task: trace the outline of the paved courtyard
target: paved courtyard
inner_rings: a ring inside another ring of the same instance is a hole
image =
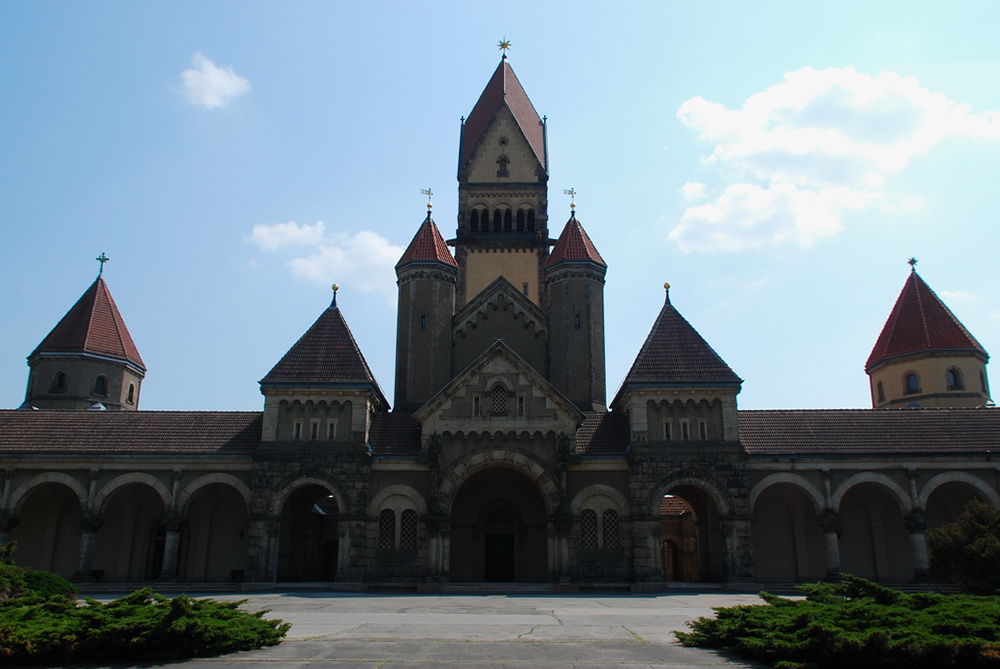
[[[684,622],[712,612],[712,607],[761,602],[754,594],[705,594],[678,593],[650,595],[398,595],[329,593],[309,590],[237,595],[211,595],[217,599],[248,599],[246,607],[251,610],[270,609],[268,616],[293,623],[285,642],[273,648],[178,663],[169,666],[256,667],[271,669],[312,666],[358,669],[373,668],[397,669],[437,667],[664,667],[733,668],[757,666],[704,650],[685,648],[675,641],[671,631],[685,628]]]

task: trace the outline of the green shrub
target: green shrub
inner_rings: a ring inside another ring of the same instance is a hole
[[[15,565],[12,557],[16,547],[16,543],[0,546],[0,601],[15,598],[34,595],[45,597],[55,595],[74,596],[79,590],[67,580],[48,572],[29,569]]]
[[[968,503],[958,519],[930,533],[927,538],[931,576],[940,582],[955,583],[969,593],[986,595],[1000,593],[1000,513],[987,504],[975,500]]]
[[[1000,668],[1000,600],[988,597],[929,594],[906,595],[855,577],[846,576],[843,584],[819,584],[803,587],[806,599],[793,600],[762,593],[765,605],[749,605],[716,609],[716,618],[702,618],[689,624],[691,632],[675,632],[683,644],[725,649],[746,657],[789,669],[797,667],[819,669],[849,666],[853,669],[904,667],[908,669],[973,668]]]

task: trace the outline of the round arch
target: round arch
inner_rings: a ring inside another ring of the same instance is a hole
[[[50,472],[32,477],[17,487],[13,492],[10,502],[10,510],[16,514],[32,491],[37,487],[49,483],[58,483],[68,486],[79,500],[81,509],[87,509],[87,492],[83,485],[76,479],[64,473]]]
[[[287,483],[273,495],[269,507],[269,512],[273,515],[280,515],[283,507],[290,495],[298,489],[308,485],[316,485],[325,489],[335,498],[338,508],[343,511],[347,509],[345,502],[345,496],[341,486],[331,479],[314,475],[297,478]]]
[[[690,485],[704,490],[713,501],[722,515],[731,516],[735,514],[735,504],[728,492],[712,479],[707,477],[691,476],[669,476],[661,481],[656,493],[648,503],[647,513],[653,517],[658,517],[660,513],[660,505],[664,496],[670,494],[672,490],[685,485]]]
[[[450,515],[455,496],[462,484],[475,474],[494,467],[504,467],[516,470],[527,476],[538,487],[546,506],[546,512],[550,517],[558,511],[559,503],[559,486],[556,478],[539,458],[531,454],[512,448],[497,449],[486,447],[469,453],[457,460],[442,471],[439,497],[441,508]]]
[[[188,505],[192,496],[201,489],[209,485],[217,483],[225,485],[235,489],[240,495],[249,509],[251,492],[248,486],[242,481],[231,474],[219,473],[213,473],[199,477],[187,485],[179,495],[177,502],[177,510],[182,516],[186,515]]]
[[[995,489],[980,478],[966,472],[956,471],[937,474],[924,484],[918,495],[918,507],[925,510],[931,494],[943,484],[955,482],[968,484],[984,495],[995,509],[1000,509],[1000,495]]]
[[[428,511],[428,507],[424,498],[420,493],[410,486],[402,484],[393,484],[382,489],[372,497],[368,507],[368,515],[373,516],[377,515],[385,501],[390,497],[396,495],[400,495],[412,501],[420,515],[426,515]]]
[[[806,478],[798,474],[786,472],[781,472],[767,475],[751,488],[749,503],[752,511],[755,506],[757,500],[761,493],[769,487],[781,483],[787,483],[795,486],[800,489],[811,498],[818,512],[824,509],[825,503],[822,493]]]
[[[114,492],[127,485],[135,483],[146,485],[153,489],[159,496],[165,509],[171,509],[171,493],[167,486],[154,476],[143,472],[135,472],[118,476],[102,487],[95,497],[94,506],[99,513],[103,514],[106,504]]]
[[[895,498],[904,515],[912,512],[912,502],[908,493],[893,479],[881,473],[869,472],[862,472],[853,475],[838,485],[832,496],[832,507],[839,512],[843,498],[850,489],[862,483],[875,483],[888,489]]]
[[[630,508],[628,503],[624,496],[617,490],[609,486],[602,484],[594,484],[584,488],[575,496],[571,502],[570,509],[573,516],[579,515],[582,507],[587,500],[595,496],[603,496],[611,499],[616,504],[618,513],[626,516],[629,512]]]

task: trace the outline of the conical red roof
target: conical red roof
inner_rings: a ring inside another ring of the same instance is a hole
[[[623,383],[623,387],[633,384],[645,385],[654,384],[674,385],[687,384],[739,384],[743,382],[701,336],[671,304],[668,292],[662,309]]]
[[[988,357],[987,353],[979,343],[966,329],[921,277],[914,270],[909,276],[883,328],[866,364],[866,371],[887,358],[930,350],[957,350],[972,351]]]
[[[606,268],[606,264],[593,243],[575,216],[571,215],[552,250],[546,263],[546,267],[567,261],[587,261],[596,263]]]
[[[503,104],[507,105],[541,165],[547,167],[545,148],[544,127],[541,119],[513,71],[507,60],[504,56],[464,124],[460,151],[459,168],[464,167],[481,141],[494,116]]]
[[[128,362],[145,372],[146,368],[103,278],[100,275],[31,354],[29,360],[40,354],[54,353],[67,354],[90,354],[110,357]]]
[[[377,395],[384,406],[388,405],[336,302],[335,296],[334,301],[259,383],[264,386],[273,385],[311,385],[361,387],[368,387]]]
[[[456,262],[436,225],[428,212],[428,214],[402,256],[395,266],[397,270],[410,262],[438,262],[457,267]]]

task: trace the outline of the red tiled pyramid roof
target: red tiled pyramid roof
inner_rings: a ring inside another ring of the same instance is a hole
[[[508,106],[537,159],[543,166],[547,166],[545,151],[544,125],[508,62],[504,56],[464,124],[460,152],[459,169],[463,168],[467,163],[480,143],[490,123],[503,103]]]
[[[888,318],[866,363],[866,371],[885,359],[901,355],[929,350],[971,350],[987,357],[986,351],[961,323],[920,276],[914,270],[909,276]]]
[[[248,454],[261,441],[262,412],[132,411],[32,411],[0,410],[0,453],[25,455],[55,453],[134,454]]]
[[[336,302],[335,296],[333,302],[260,382],[262,386],[275,385],[287,385],[360,386],[370,388],[378,397],[384,407],[388,405]]]
[[[457,264],[434,221],[429,213],[421,225],[402,256],[395,266],[397,270],[410,262],[438,262],[452,266],[457,267]]]
[[[623,383],[623,387],[633,384],[666,384],[689,383],[718,384],[739,384],[743,382],[701,336],[670,303],[668,292],[662,309]]]
[[[848,454],[853,455],[915,453],[1000,452],[1000,409],[855,409],[850,410],[743,410],[738,413],[740,439],[748,454],[763,456]]]
[[[571,215],[552,250],[546,263],[546,267],[552,266],[558,263],[568,261],[587,261],[599,264],[604,267],[608,267],[595,246],[575,216]]]
[[[126,361],[144,371],[146,368],[103,278],[99,276],[29,356],[29,360],[40,354],[51,353],[85,353],[110,357]]]

